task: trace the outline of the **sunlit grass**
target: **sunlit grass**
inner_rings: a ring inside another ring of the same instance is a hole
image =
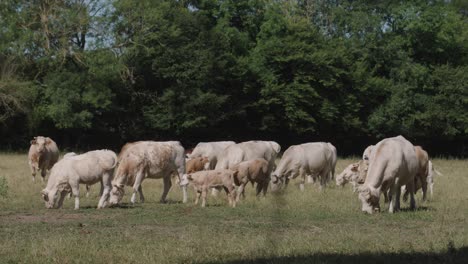
[[[6,177],[8,184],[8,197],[0,200],[0,263],[68,263],[77,262],[100,263],[188,263],[260,261],[266,263],[301,262],[378,262],[386,259],[400,261],[426,261],[428,256],[433,262],[458,262],[457,256],[465,254],[468,243],[467,219],[468,215],[468,164],[466,160],[434,160],[434,166],[445,175],[435,179],[434,198],[423,204],[420,192],[417,199],[418,210],[414,212],[404,211],[393,215],[388,213],[382,200],[382,213],[370,216],[361,213],[357,195],[351,191],[351,186],[337,187],[332,183],[321,193],[316,185],[306,185],[306,191],[301,193],[294,181],[282,196],[269,193],[266,198],[255,199],[253,187],[247,186],[247,198],[240,203],[237,208],[228,208],[225,194],[221,193],[218,197],[208,196],[207,208],[193,206],[194,193],[190,188],[190,204],[181,204],[181,189],[174,185],[169,194],[170,204],[158,204],[162,189],[162,182],[158,180],[144,180],[143,185],[146,198],[145,204],[97,210],[99,186],[95,185],[89,198],[84,197],[84,185],[81,189],[81,210],[73,210],[73,199],[65,201],[63,210],[46,210],[39,194],[46,184],[39,181],[32,182],[25,154],[0,154],[0,177]],[[337,174],[354,159],[339,159],[337,166]],[[123,203],[128,206],[131,189],[127,188]],[[402,203],[403,209],[408,208],[408,204]]]

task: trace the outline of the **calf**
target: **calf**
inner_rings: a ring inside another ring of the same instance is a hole
[[[48,137],[37,136],[30,142],[31,144],[28,155],[28,159],[30,167],[32,174],[32,179],[35,183],[35,178],[37,171],[41,170],[42,181],[44,182],[46,176],[47,170],[50,170],[54,164],[58,161],[59,156],[59,152],[58,148],[56,144],[53,140]]]
[[[347,183],[349,182],[352,184],[354,193],[357,189],[360,163],[356,162],[349,165],[338,175],[336,177],[336,185],[339,186],[343,186]]]
[[[253,184],[257,182],[256,193],[257,197],[263,190],[263,194],[265,197],[270,180],[268,173],[268,162],[264,159],[252,159],[254,160],[245,161],[240,163],[232,168],[233,171],[236,172],[236,176],[234,178],[234,183],[239,187],[237,191],[236,202],[238,202],[240,198],[240,195],[244,193],[245,186],[250,182]]]
[[[189,174],[184,174],[181,185],[182,184],[190,183],[193,186],[196,193],[196,197],[195,204],[198,204],[199,199],[201,194],[202,198],[202,207],[205,207],[206,203],[206,198],[208,189],[212,188],[221,187],[226,191],[228,198],[229,206],[236,207],[235,192],[234,176],[235,178],[238,173],[231,170],[219,169],[221,170],[215,170],[201,171]]]

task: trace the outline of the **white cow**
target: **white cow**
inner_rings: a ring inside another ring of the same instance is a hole
[[[163,179],[164,185],[164,190],[160,202],[166,202],[166,197],[172,185],[171,180],[171,175],[175,173],[181,179],[185,172],[185,164],[184,149],[178,141],[159,142],[151,141],[140,141],[127,146],[124,153],[119,155],[120,163],[116,171],[114,179],[112,183],[112,190],[110,200],[110,204],[114,205],[119,203],[123,197],[124,193],[124,185],[133,186],[133,193],[130,202],[135,203],[137,191],[140,195],[140,201],[144,203],[144,197],[141,185],[144,178]],[[183,202],[187,202],[187,196],[186,185],[181,185],[183,192]]]
[[[329,174],[332,169],[333,159],[333,154],[332,150],[327,143],[321,142],[316,142],[312,143],[308,143],[290,146],[284,153],[275,171],[271,174],[272,190],[278,190],[284,184],[285,188],[290,180],[300,176],[300,189],[304,191],[304,184],[306,175],[310,175],[319,179],[320,179],[320,190],[324,187],[329,178]]]
[[[192,153],[188,155],[188,160],[201,157],[206,157],[209,161],[209,165],[208,169],[212,170],[213,169],[215,168],[218,160],[219,156],[226,147],[237,144],[233,141],[219,141],[215,142],[201,142],[197,144],[197,146],[193,149]]]
[[[47,187],[41,192],[47,208],[60,208],[67,193],[72,192],[75,198],[75,209],[79,209],[79,183],[84,184],[91,185],[101,181],[105,188],[98,204],[98,208],[105,208],[111,187],[111,183],[114,169],[117,163],[117,157],[115,153],[109,150],[95,150],[79,155],[69,156],[61,160],[53,166],[47,183]]]
[[[371,154],[369,168],[366,179],[363,185],[359,187],[359,198],[362,203],[362,211],[372,214],[375,211],[380,211],[380,206],[379,201],[381,192],[389,192],[390,203],[388,212],[392,213],[400,209],[400,204],[401,186],[406,185],[410,195],[410,208],[415,209],[414,188],[414,178],[419,169],[419,162],[415,152],[414,146],[402,136],[397,137],[388,138],[381,141],[374,147]]]

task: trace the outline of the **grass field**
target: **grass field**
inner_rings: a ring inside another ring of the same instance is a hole
[[[190,190],[190,204],[181,204],[181,189],[173,186],[169,194],[170,204],[158,204],[162,189],[162,182],[158,180],[147,180],[143,183],[146,199],[144,204],[127,206],[130,198],[127,190],[122,207],[96,210],[98,185],[93,186],[91,196],[86,199],[82,185],[81,210],[73,211],[73,199],[65,200],[64,209],[46,210],[39,191],[46,186],[40,181],[32,182],[25,154],[0,154],[0,177],[6,177],[9,188],[7,198],[0,198],[0,263],[245,263],[468,263],[468,161],[436,159],[433,165],[445,175],[435,179],[433,200],[421,203],[421,193],[417,194],[418,211],[407,211],[408,203],[402,203],[403,211],[392,215],[386,212],[387,205],[383,205],[383,213],[365,216],[360,210],[360,202],[349,185],[342,189],[332,185],[320,194],[317,186],[307,184],[305,192],[301,193],[295,184],[291,184],[284,195],[268,194],[266,198],[256,200],[250,184],[247,189],[247,199],[241,202],[237,208],[228,208],[224,193],[217,198],[209,197],[207,208],[194,207],[193,203],[194,191]],[[354,160],[340,159],[337,165],[337,173]]]

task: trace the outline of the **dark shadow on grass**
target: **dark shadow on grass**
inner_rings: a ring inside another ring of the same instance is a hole
[[[251,259],[241,259],[229,261],[224,261],[202,262],[204,263],[215,264],[222,263],[227,264],[250,263],[263,263],[267,264],[282,263],[344,263],[357,263],[361,264],[366,263],[372,264],[377,263],[422,263],[426,264],[447,263],[458,263],[463,264],[468,263],[468,247],[463,247],[459,249],[453,248],[453,243],[449,243],[448,248],[445,252],[439,253],[421,253],[417,252],[411,253],[363,253],[354,255],[334,254],[333,253],[329,254],[322,253],[306,255],[291,256],[271,257]]]
[[[142,206],[137,205],[139,204],[135,205],[130,203],[119,203],[119,204],[108,207],[111,208],[115,208],[128,209],[132,209],[140,207]]]

